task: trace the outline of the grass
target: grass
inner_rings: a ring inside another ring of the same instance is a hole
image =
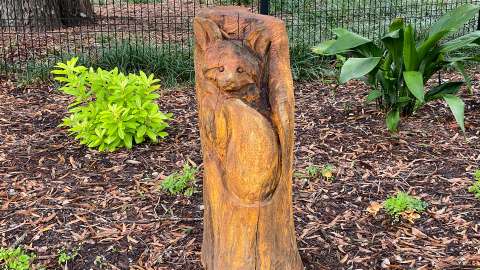
[[[299,44],[290,48],[291,65],[294,81],[311,81],[315,80],[322,79],[327,76],[335,76],[335,71],[328,66],[329,59],[319,55],[312,53],[310,47],[303,44]]]
[[[192,54],[178,46],[155,46],[157,45],[124,40],[126,41],[114,41],[108,46],[104,46],[97,56],[90,56],[86,53],[82,54],[62,53],[51,55],[48,58],[35,61],[29,61],[22,66],[14,65],[10,66],[4,65],[0,66],[0,72],[8,74],[17,74],[18,81],[22,84],[30,84],[39,81],[48,81],[52,78],[50,72],[57,62],[68,60],[75,56],[79,58],[79,64],[96,68],[99,67],[108,70],[118,67],[121,72],[128,73],[136,73],[141,70],[148,74],[153,74],[161,80],[162,86],[168,87],[188,83],[193,83],[194,76],[193,59]]]
[[[169,87],[184,83],[192,83],[194,78],[193,58],[191,53],[179,46],[159,46],[138,41],[126,41],[117,41],[107,48],[105,48],[100,52],[100,56],[90,65],[101,67],[105,69],[109,69],[117,67],[122,71],[128,73],[137,72],[141,70],[148,74],[155,74],[161,81],[163,86]]]
[[[107,0],[92,0],[92,4],[95,5],[105,5],[107,4]]]

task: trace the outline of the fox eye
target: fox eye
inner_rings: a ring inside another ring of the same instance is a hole
[[[224,72],[224,67],[222,66],[220,67],[219,68],[219,72]]]
[[[238,67],[237,70],[238,73],[243,73],[244,71],[244,69],[240,67]]]

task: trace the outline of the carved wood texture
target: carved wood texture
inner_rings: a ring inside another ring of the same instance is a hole
[[[202,10],[194,20],[196,89],[204,164],[204,228],[202,252],[202,263],[207,270],[299,270],[303,268],[296,244],[292,207],[292,176],[294,116],[294,106],[293,85],[290,67],[287,33],[283,22],[272,17],[249,13],[246,9],[237,7],[224,7]]]

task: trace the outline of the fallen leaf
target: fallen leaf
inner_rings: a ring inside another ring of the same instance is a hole
[[[372,202],[369,207],[367,207],[366,211],[373,215],[374,216],[376,216],[379,211],[383,208],[383,205],[377,202]]]
[[[403,218],[407,220],[411,223],[413,224],[415,221],[416,220],[420,218],[420,215],[417,213],[413,211],[406,211],[401,214]]]
[[[420,238],[428,238],[426,237],[428,236],[419,230],[413,227],[412,228],[412,234],[417,237]]]

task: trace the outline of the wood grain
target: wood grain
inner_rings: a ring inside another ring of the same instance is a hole
[[[224,7],[202,10],[194,20],[195,48],[196,91],[199,110],[199,121],[204,162],[204,230],[202,252],[202,263],[207,270],[270,270],[299,270],[303,268],[296,244],[292,207],[292,177],[294,114],[293,84],[291,75],[287,35],[284,23],[272,17],[249,13],[246,9],[237,7]]]

